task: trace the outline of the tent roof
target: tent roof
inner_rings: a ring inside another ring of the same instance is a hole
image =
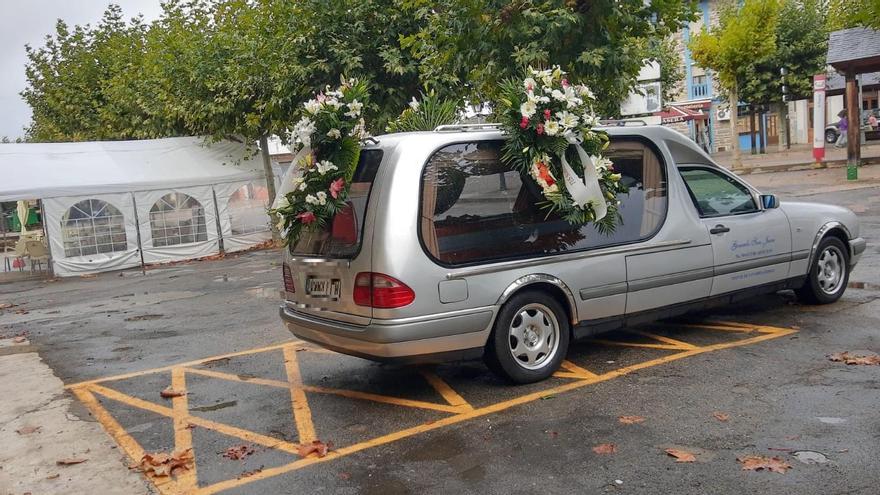
[[[191,186],[251,180],[264,177],[261,160],[243,144],[227,141],[207,144],[203,137],[179,137],[152,140],[63,143],[46,143],[0,144],[0,201],[5,201],[163,189],[173,189]]]

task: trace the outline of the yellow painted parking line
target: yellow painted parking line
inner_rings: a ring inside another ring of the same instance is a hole
[[[296,344],[286,343],[277,344],[254,349],[223,354],[162,367],[132,372],[101,378],[83,381],[71,384],[65,385],[65,389],[70,389],[80,387],[84,385],[114,381],[157,373],[158,372],[169,371],[177,367],[181,367],[194,366],[214,361],[235,357],[242,356],[280,349]]]
[[[628,347],[647,348],[651,349],[670,350],[679,351],[683,349],[678,345],[661,344],[637,343],[607,340],[603,339],[588,339],[584,341],[609,346]]]
[[[335,451],[336,455],[322,458],[312,457],[273,468],[268,468],[247,478],[223,481],[201,488],[197,493],[201,495],[207,495],[244,485],[251,482],[276,476],[300,469],[314,464],[321,463],[405,438],[504,410],[538,400],[549,395],[556,395],[629,374],[635,371],[709,352],[752,344],[788,335],[796,332],[796,330],[779,328],[755,337],[736,341],[710,345],[665,356],[608,372],[594,378],[575,381],[555,387],[535,392],[505,401],[396,432],[353,445],[343,447]]]
[[[451,406],[456,406],[460,412],[461,411],[473,410],[473,407],[459,394],[436,374],[428,370],[421,370],[421,374],[428,382]]]
[[[189,415],[186,419],[188,423],[257,444],[295,454],[298,452],[299,445],[232,426],[216,422],[196,416]],[[127,395],[101,385],[93,384],[73,390],[88,390],[128,406],[144,410],[173,419],[174,414],[172,409],[147,401]],[[140,456],[136,460],[140,460]]]
[[[298,441],[302,444],[307,444],[317,439],[312,419],[307,397],[304,390],[296,352],[292,346],[284,346],[283,351],[284,360],[291,396],[291,400],[298,436]]]
[[[668,337],[648,332],[630,329],[624,330],[628,333],[634,334],[642,336],[671,345],[683,350],[690,350],[698,348],[698,346]]]
[[[567,360],[563,360],[561,364],[561,368],[566,370],[570,373],[565,374],[574,376],[563,376],[565,377],[588,378],[593,378],[598,376],[597,374],[590,371],[584,368],[579,366],[572,362]]]
[[[345,397],[408,407],[433,410],[450,413],[458,413],[464,410],[472,409],[467,403],[456,405],[439,404],[428,402],[356,391],[307,385],[300,386],[304,392],[318,393]],[[277,380],[258,378],[250,378],[244,379],[236,375],[210,370],[187,368],[186,372],[232,381],[269,386],[286,389],[290,387],[289,383]]]
[[[172,398],[173,425],[174,434],[175,450],[182,451],[193,448],[192,437],[192,432],[189,426],[187,419],[189,415],[185,373],[183,368],[174,368],[171,373],[172,377],[171,386],[173,390],[184,392],[183,395]],[[177,477],[177,482],[180,489],[185,491],[189,491],[197,487],[196,466],[196,460],[194,454],[191,469],[185,470],[179,473]]]

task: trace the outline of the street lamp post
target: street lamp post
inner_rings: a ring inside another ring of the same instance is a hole
[[[786,82],[787,68],[784,67],[780,68],[782,100],[781,112],[784,122],[784,129],[785,145],[786,149],[790,149],[791,145],[790,128],[790,118],[787,105],[788,101],[788,88]]]

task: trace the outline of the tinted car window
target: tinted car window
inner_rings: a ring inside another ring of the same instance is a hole
[[[338,212],[324,228],[318,231],[304,230],[297,243],[290,246],[290,254],[328,257],[333,258],[352,258],[360,251],[363,226],[369,195],[383,156],[382,150],[362,150],[353,176],[346,207]]]
[[[612,234],[601,234],[592,224],[574,226],[555,215],[549,214],[537,204],[544,200],[538,187],[529,176],[524,178],[501,161],[501,141],[483,141],[450,145],[436,152],[428,161],[422,175],[421,236],[426,251],[440,263],[452,265],[525,257],[601,247],[637,241],[652,236],[661,226],[666,214],[667,205],[666,182],[663,165],[656,153],[640,141],[614,141],[607,152],[630,192],[620,196],[622,221]]]
[[[723,172],[707,168],[695,167],[681,167],[680,172],[687,186],[698,211],[702,217],[712,217],[748,213],[758,211],[757,206],[751,193],[748,188]]]

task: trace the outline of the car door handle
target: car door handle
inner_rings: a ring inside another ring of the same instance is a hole
[[[727,227],[721,224],[719,224],[709,230],[710,234],[718,234],[725,233],[730,231],[730,228]]]

